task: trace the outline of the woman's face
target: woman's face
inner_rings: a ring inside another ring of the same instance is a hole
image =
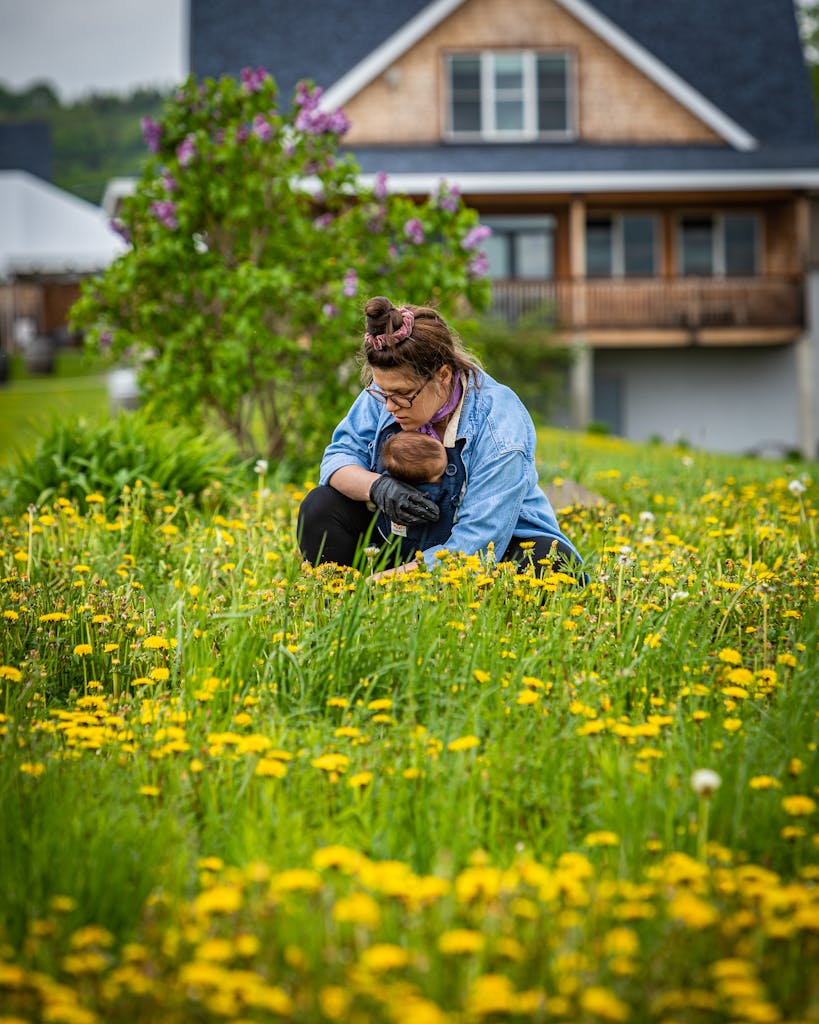
[[[410,397],[422,388],[409,409],[396,404],[390,396],[387,401],[387,409],[404,430],[415,430],[427,423],[434,414],[447,400],[451,392],[452,382],[452,370],[448,365],[437,370],[430,381],[419,380],[404,370],[373,369],[373,385],[386,394]]]

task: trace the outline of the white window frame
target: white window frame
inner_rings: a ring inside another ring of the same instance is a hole
[[[545,140],[569,141],[575,138],[574,119],[574,97],[575,61],[570,50],[510,50],[463,51],[447,53],[445,60],[447,105],[445,136],[450,141],[477,141],[510,142]],[[562,130],[538,131],[537,58],[546,56],[562,56],[565,62],[566,110],[566,127]],[[480,85],[481,125],[480,131],[456,131],[453,126],[451,83],[451,62],[460,58],[477,58],[480,63]],[[510,56],[522,57],[523,129],[505,130],[497,128],[495,116],[496,99],[495,80],[495,59]]]
[[[726,271],[725,226],[725,220],[730,217],[742,216],[754,219],[756,227],[756,243],[754,255],[755,268],[751,276],[758,276],[763,273],[762,259],[764,251],[764,242],[763,238],[764,220],[759,211],[744,209],[717,212],[703,211],[690,211],[680,215],[677,226],[677,264],[679,277],[694,277],[702,275],[686,274],[683,265],[684,250],[683,233],[683,224],[686,219],[711,219],[713,227],[712,248],[713,268],[711,278],[725,278],[729,276]]]

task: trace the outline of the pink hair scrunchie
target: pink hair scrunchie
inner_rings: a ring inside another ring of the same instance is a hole
[[[402,307],[398,310],[402,316],[402,326],[392,333],[376,335],[365,333],[365,341],[369,341],[374,349],[380,350],[386,347],[393,347],[399,344],[405,340],[411,335],[414,324],[414,314],[406,307]]]

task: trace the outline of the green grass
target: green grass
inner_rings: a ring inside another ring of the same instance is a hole
[[[80,352],[59,351],[54,374],[42,376],[28,374],[21,357],[13,357],[11,364],[9,382],[0,385],[0,465],[8,465],[13,462],[17,451],[30,451],[37,438],[53,419],[77,415],[85,417],[94,422],[108,417],[108,398],[104,375],[100,363],[89,363]]]
[[[817,957],[819,622],[815,467],[730,458],[548,431],[540,436],[544,480],[571,476],[605,498],[603,505],[564,508],[561,522],[588,560],[589,586],[462,558],[376,584],[359,571],[303,567],[292,539],[300,491],[249,493],[220,514],[197,512],[181,497],[142,487],[21,513],[0,523],[0,908],[6,929],[0,947],[0,998],[17,1018],[144,1022],[250,1020],[413,1022],[576,1020],[585,1022],[813,1021],[819,995],[809,964]],[[693,792],[691,774],[704,767],[719,773],[720,787],[708,797]]]

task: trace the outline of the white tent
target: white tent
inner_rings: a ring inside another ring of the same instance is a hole
[[[9,280],[22,275],[81,275],[102,270],[127,248],[126,243],[111,227],[102,209],[26,172],[13,170],[0,172],[0,281]]]

